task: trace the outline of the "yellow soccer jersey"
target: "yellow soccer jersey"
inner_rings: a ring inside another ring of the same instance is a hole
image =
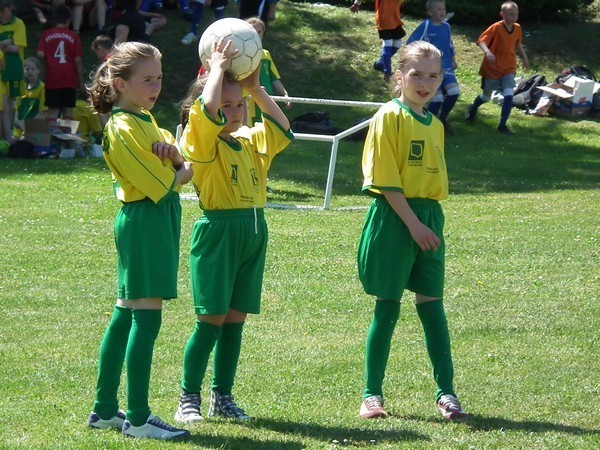
[[[48,109],[45,105],[45,88],[44,83],[38,80],[38,82],[31,88],[26,88],[25,93],[22,97],[18,97],[15,102],[15,109],[17,112],[17,119],[22,120],[29,118],[35,118],[39,113]]]
[[[78,99],[75,107],[73,110],[73,120],[79,121],[78,131],[83,139],[88,139],[89,133],[100,133],[103,129],[100,119],[97,113],[94,112],[91,106],[87,101]]]
[[[426,117],[419,116],[395,98],[381,107],[372,120],[365,143],[362,162],[364,180],[362,190],[373,196],[381,196],[383,190],[395,190],[403,193],[406,198],[427,198],[435,200],[445,200],[448,196],[448,181],[444,153],[444,132],[442,123],[434,116],[428,112]]]
[[[2,81],[18,81],[24,79],[23,70],[23,64],[25,51],[24,50],[27,45],[26,27],[23,21],[14,15],[7,24],[0,24],[0,40],[12,39],[13,45],[20,47],[18,53],[5,52],[5,67],[2,71]]]
[[[152,153],[152,145],[156,142],[166,142],[175,145],[175,140],[171,133],[158,127],[152,115],[147,111],[137,114],[114,107],[111,115],[104,129],[103,142],[104,158],[113,175],[114,188],[117,198],[123,202],[131,202],[149,198],[157,204],[167,194],[172,191],[180,191],[180,185],[174,187],[175,177],[175,171],[170,161],[163,162],[157,156]]]
[[[226,118],[220,110],[218,120],[211,118],[205,109],[200,97],[190,109],[189,121],[180,140],[180,145],[185,159],[192,162],[194,173],[192,181],[199,197],[201,209],[208,210],[239,209],[264,206],[266,202],[266,191],[267,173],[274,156],[284,150],[294,138],[292,132],[284,129],[266,114],[264,122],[251,128],[243,127],[233,134],[236,142],[228,142],[218,136],[226,123]]]

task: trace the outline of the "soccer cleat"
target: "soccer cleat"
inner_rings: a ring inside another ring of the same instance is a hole
[[[514,135],[514,131],[513,133],[512,130],[505,125],[503,126],[499,126],[497,127],[497,131],[503,134],[510,135]]]
[[[246,421],[252,419],[242,409],[237,406],[232,395],[230,394],[222,394],[212,389],[211,394],[209,412],[209,417],[219,417],[241,421]]]
[[[373,69],[375,70],[383,73],[384,71],[384,65],[383,61],[379,60],[377,60],[373,65]]]
[[[203,420],[200,410],[201,401],[200,394],[188,393],[182,390],[179,405],[176,413],[174,419],[176,422],[189,424],[190,423],[197,423]]]
[[[180,42],[183,45],[188,45],[192,43],[197,40],[197,37],[195,33],[190,32],[183,37]]]
[[[473,104],[470,104],[468,107],[467,112],[465,116],[465,121],[470,124],[472,124],[473,123],[475,119],[476,111]]]
[[[469,417],[468,413],[462,410],[461,405],[457,398],[450,394],[444,394],[437,403],[438,408],[444,419],[449,420],[463,420]]]
[[[150,414],[145,424],[137,427],[132,425],[128,420],[125,420],[122,431],[123,434],[128,437],[139,438],[149,438],[163,440],[185,439],[191,436],[189,430],[179,429],[174,427],[164,422],[157,416]]]
[[[387,418],[388,415],[383,406],[384,405],[384,401],[382,397],[378,395],[374,395],[366,398],[362,401],[359,413],[361,417],[365,419],[382,418]]]
[[[91,412],[88,419],[88,424],[91,428],[100,429],[116,429],[121,430],[126,419],[125,411],[118,410],[117,414],[109,419],[101,419],[95,412]]]

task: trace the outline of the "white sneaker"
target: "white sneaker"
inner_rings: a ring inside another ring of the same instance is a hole
[[[202,421],[203,417],[201,416],[200,407],[201,403],[200,394],[188,393],[182,390],[179,405],[176,413],[174,417],[174,421],[181,423],[197,423]]]
[[[438,408],[444,419],[449,420],[463,420],[468,418],[470,416],[464,411],[463,411],[460,403],[456,397],[450,394],[445,394],[447,395],[443,395],[437,403]]]
[[[252,420],[250,416],[246,414],[244,410],[237,406],[232,395],[230,394],[222,394],[212,389],[211,394],[209,412],[209,417],[218,417],[242,421]]]
[[[145,424],[137,427],[133,426],[128,420],[125,420],[122,431],[123,434],[128,437],[141,438],[149,438],[162,440],[183,439],[190,437],[191,433],[187,430],[179,429],[167,424],[157,416],[150,414]]]
[[[362,401],[359,412],[360,417],[365,419],[382,418],[387,418],[388,416],[387,412],[384,409],[384,401],[382,397],[378,395],[374,395],[366,398]]]
[[[188,45],[192,43],[197,40],[197,37],[195,33],[190,32],[184,36],[180,42],[183,45]]]
[[[125,412],[121,410],[119,410],[116,415],[109,419],[101,419],[95,412],[91,412],[88,419],[88,424],[91,428],[102,429],[116,429],[121,430],[126,419]]]

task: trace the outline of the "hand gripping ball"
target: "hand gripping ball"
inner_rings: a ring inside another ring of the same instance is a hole
[[[254,72],[260,63],[262,52],[262,43],[260,37],[254,28],[249,24],[243,20],[235,18],[224,18],[214,22],[205,30],[200,39],[198,49],[200,59],[203,66],[210,71],[208,60],[210,58],[212,43],[218,41],[222,37],[232,42],[231,46],[239,51],[231,61],[231,66],[229,70],[234,75],[237,80],[241,80],[247,77]]]

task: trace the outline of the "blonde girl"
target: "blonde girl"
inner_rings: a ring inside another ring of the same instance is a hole
[[[114,229],[118,261],[117,267],[118,281],[117,299],[112,318],[101,344],[95,404],[87,422],[91,428],[115,428],[130,437],[166,440],[189,437],[189,431],[173,427],[151,413],[148,403],[149,384],[154,344],[161,326],[163,301],[177,297],[177,278],[181,216],[178,190],[192,178],[191,164],[184,161],[176,146],[174,137],[166,130],[159,128],[150,112],[160,94],[162,81],[161,55],[157,48],[145,43],[127,42],[115,46],[109,58],[99,67],[88,90],[93,108],[100,114],[110,114],[103,136],[104,158],[112,173],[116,197],[123,204],[115,220]],[[117,393],[124,362],[127,370],[127,413],[119,409]]]
[[[398,61],[398,69],[395,75],[398,97],[382,106],[373,119],[365,142],[362,164],[364,179],[362,190],[375,198],[371,204],[367,213],[358,249],[358,270],[365,292],[376,297],[374,312],[366,343],[366,382],[359,413],[365,419],[388,417],[384,407],[383,382],[388,361],[393,332],[400,314],[400,302],[405,288],[416,293],[416,308],[424,330],[426,347],[433,367],[434,378],[438,388],[435,397],[436,405],[444,418],[450,421],[467,417],[456,397],[453,386],[453,367],[450,349],[450,338],[442,301],[443,295],[445,248],[443,237],[444,215],[438,202],[448,197],[448,183],[444,153],[444,131],[442,123],[424,107],[436,93],[442,80],[441,55],[437,48],[422,40],[405,46]]]

